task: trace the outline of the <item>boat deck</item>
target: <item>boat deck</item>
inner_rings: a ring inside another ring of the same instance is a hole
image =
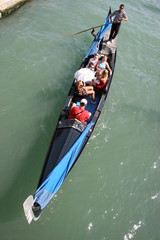
[[[102,49],[99,51],[99,54],[105,54],[107,55],[114,54],[117,48],[117,35],[116,37],[116,38],[115,38],[113,43],[107,44],[109,38],[110,30],[108,31],[107,32],[103,39]]]

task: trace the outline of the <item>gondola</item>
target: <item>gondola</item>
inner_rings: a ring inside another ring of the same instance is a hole
[[[73,102],[78,104],[82,97],[76,92],[74,79],[68,95],[58,120],[49,148],[46,158],[43,165],[37,188],[33,196],[31,195],[27,198],[23,204],[25,215],[28,222],[30,224],[32,220],[37,221],[40,215],[43,210],[53,197],[59,189],[70,171],[78,159],[90,137],[93,131],[99,117],[101,113],[108,94],[113,77],[115,67],[117,47],[117,36],[115,39],[114,43],[109,46],[106,43],[110,32],[111,26],[109,16],[111,12],[111,8],[104,22],[92,43],[80,67],[81,68],[85,68],[88,63],[90,58],[94,56],[94,54],[98,53],[102,56],[107,55],[109,64],[112,71],[106,86],[102,89],[97,91],[95,99],[96,103],[93,104],[90,96],[86,96],[88,103],[86,109],[92,113],[86,125],[85,124],[75,119],[69,119],[68,114]]]

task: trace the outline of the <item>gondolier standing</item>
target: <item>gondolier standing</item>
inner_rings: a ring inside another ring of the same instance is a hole
[[[124,4],[121,4],[119,8],[119,10],[115,10],[110,16],[110,21],[111,19],[112,26],[109,38],[109,41],[106,43],[108,44],[112,43],[117,35],[119,31],[120,27],[122,21],[128,21],[128,18],[124,10]],[[113,21],[112,19],[113,17]]]

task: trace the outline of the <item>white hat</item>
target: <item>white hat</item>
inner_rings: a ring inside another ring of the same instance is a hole
[[[85,103],[83,104],[87,105],[87,101],[84,97],[83,99],[81,99],[80,103]]]

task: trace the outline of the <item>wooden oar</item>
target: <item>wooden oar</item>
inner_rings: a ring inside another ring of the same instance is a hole
[[[72,36],[85,32],[93,29],[98,28],[102,26],[103,26],[103,24],[101,25],[95,26],[81,31],[79,32],[77,32],[73,34],[63,34],[66,36]]]

